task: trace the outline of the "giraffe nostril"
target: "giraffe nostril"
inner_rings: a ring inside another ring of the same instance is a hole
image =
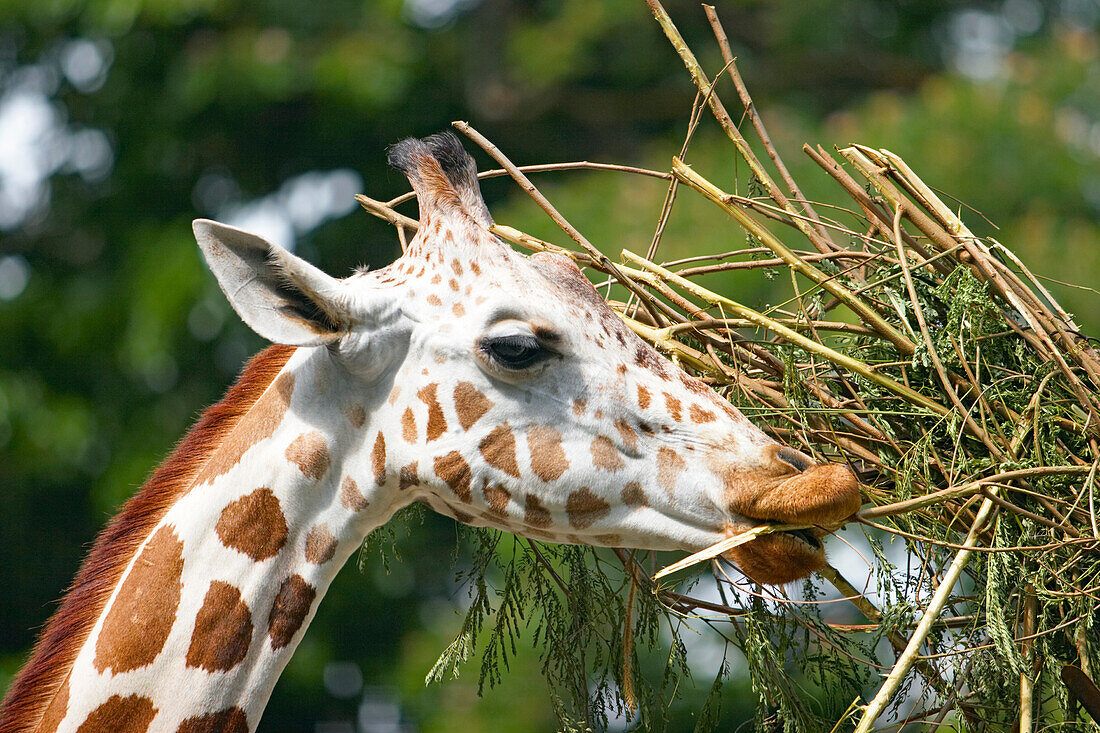
[[[776,458],[801,472],[807,471],[815,465],[813,461],[803,454],[793,448],[787,447],[781,447],[775,454]]]

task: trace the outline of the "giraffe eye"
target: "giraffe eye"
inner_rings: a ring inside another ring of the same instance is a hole
[[[516,370],[525,368],[551,355],[551,352],[544,348],[534,336],[529,334],[516,334],[491,338],[482,342],[481,350],[500,366],[507,369]]]

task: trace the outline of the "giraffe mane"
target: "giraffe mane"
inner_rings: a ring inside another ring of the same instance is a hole
[[[78,653],[136,551],[172,505],[187,491],[202,466],[278,375],[294,351],[294,347],[275,345],[265,349],[251,359],[222,400],[207,409],[170,454],[108,525],[98,535],[93,547],[57,610],[45,626],[27,663],[12,683],[0,709],[0,733],[21,733],[33,731],[69,673]]]

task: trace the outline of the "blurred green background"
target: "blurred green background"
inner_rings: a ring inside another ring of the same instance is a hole
[[[385,145],[467,119],[520,164],[588,159],[664,168],[681,146],[694,94],[686,73],[640,0],[256,0],[0,0],[0,547],[0,690],[5,689],[98,529],[143,480],[204,406],[218,399],[246,358],[263,344],[237,320],[201,263],[189,229],[193,217],[212,217],[255,229],[338,275],[359,264],[383,266],[399,252],[393,230],[356,207],[353,193],[386,199],[407,190],[404,179],[384,166]],[[828,180],[799,152],[802,143],[874,145],[897,151],[931,184],[978,208],[999,230],[968,213],[974,228],[1011,246],[1038,274],[1089,288],[1100,280],[1100,4],[1095,0],[972,2],[790,0],[716,3],[749,87],[793,173],[811,198],[837,200]],[[453,730],[554,730],[556,723],[535,654],[521,652],[501,685],[478,699],[476,662],[456,681],[424,688],[424,675],[459,627],[468,596],[455,582],[465,540],[450,520],[426,514],[399,524],[388,573],[375,551],[338,578],[272,698],[260,730],[334,733]],[[587,237],[609,253],[648,246],[666,186],[660,181],[602,173],[541,175],[536,182]],[[741,247],[745,237],[707,203],[682,191],[659,256],[665,259]],[[687,157],[716,183],[745,193],[747,178],[714,122],[706,117]],[[494,179],[483,186],[497,220],[565,245],[564,237],[509,183]],[[667,721],[648,721],[654,727],[689,731],[719,662],[704,650],[694,656],[695,686],[682,687]],[[665,3],[712,77],[723,65],[697,2]],[[737,672],[723,692],[722,730],[752,719],[753,695]],[[1099,327],[1096,291],[1052,283],[1051,288],[1086,329]],[[742,302],[768,303],[773,283],[753,274],[724,284]],[[736,98],[727,82],[721,89],[731,111]]]

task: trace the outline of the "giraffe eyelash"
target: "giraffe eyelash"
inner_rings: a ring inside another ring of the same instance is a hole
[[[484,339],[479,346],[480,351],[497,365],[505,369],[517,371],[527,368],[554,355],[552,351],[544,347],[533,334],[512,334],[493,338]]]

